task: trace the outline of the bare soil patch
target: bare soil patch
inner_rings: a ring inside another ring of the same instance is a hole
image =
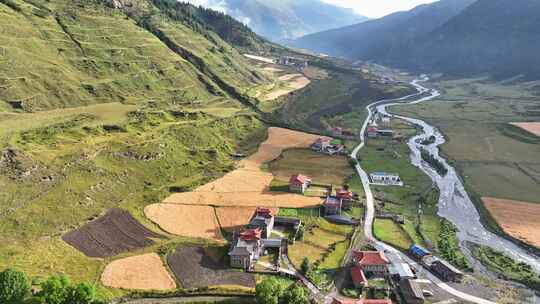
[[[301,89],[305,87],[311,83],[309,79],[301,74],[285,74],[287,75],[280,76],[279,79],[281,81],[287,82],[286,88],[276,90],[271,92],[264,96],[263,100],[268,101],[274,100],[280,97]]]
[[[540,137],[540,122],[528,122],[526,123],[510,123],[513,125],[523,129],[535,135]]]
[[[266,63],[273,64],[275,63],[275,60],[271,58],[259,56],[247,54],[244,54],[244,56],[250,59],[255,60]]]
[[[161,227],[165,231],[172,234],[200,238],[223,240],[215,213],[214,208],[210,206],[189,205],[167,204],[153,204],[145,207],[144,212],[147,217]]]
[[[174,253],[170,254],[167,259],[167,263],[182,286],[187,289],[214,286],[230,285],[254,288],[256,283],[254,276],[251,274],[239,271],[231,270],[227,262],[226,253],[226,248],[185,247],[179,246]]]
[[[150,238],[165,238],[162,235],[152,232],[141,224],[127,211],[120,209],[112,209],[103,216],[81,227],[66,234],[62,237],[64,241],[90,257],[95,257],[102,258],[114,256],[120,253],[146,247],[155,243]]]
[[[505,232],[517,239],[540,248],[540,204],[517,201],[513,200],[484,197],[482,199],[485,205],[495,219]]]
[[[130,257],[114,261],[107,265],[101,277],[101,282],[106,286],[114,288],[119,288],[133,290],[170,290],[176,288],[176,284],[173,278],[167,271],[162,261],[158,255],[153,253],[143,255]]]
[[[277,158],[285,149],[309,147],[319,136],[285,129],[271,127],[268,131],[268,139],[260,145],[258,152],[243,160],[239,164],[239,169],[232,171],[221,178],[198,188],[192,192],[173,194],[162,203],[172,204],[195,205],[234,206],[246,206],[285,207],[296,208],[314,206],[321,203],[321,199],[288,193],[277,193],[269,191],[270,182],[274,179],[272,174],[261,170],[262,165]]]
[[[216,213],[220,224],[222,229],[230,231],[235,230],[240,227],[248,224],[251,218],[255,214],[256,207],[220,207],[216,209]],[[279,210],[278,208],[272,208],[273,214],[277,214]]]

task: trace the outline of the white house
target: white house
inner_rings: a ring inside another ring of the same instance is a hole
[[[371,184],[375,185],[390,186],[402,186],[404,185],[399,175],[395,173],[378,172],[374,172],[370,174]]]

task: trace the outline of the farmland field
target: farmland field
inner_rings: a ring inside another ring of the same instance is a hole
[[[101,277],[101,282],[106,286],[131,290],[168,290],[175,289],[176,285],[172,277],[168,272],[159,256],[153,253],[143,255],[130,257],[116,260],[107,265]]]
[[[373,228],[375,237],[380,240],[383,240],[389,244],[404,251],[408,250],[413,243],[412,239],[410,237],[399,225],[388,219],[375,219]]]
[[[504,231],[513,237],[540,248],[540,221],[538,220],[540,217],[540,204],[530,203],[504,199],[499,199],[487,197],[483,197],[482,200],[491,214],[499,224]]]
[[[255,288],[255,278],[253,274],[246,273],[242,271],[230,269],[226,257],[227,247],[215,247],[179,246],[176,250],[168,255],[167,262],[172,271],[176,277],[181,283],[183,288],[187,289],[214,286],[239,286],[251,288]]]
[[[441,146],[442,151],[458,170],[465,183],[467,190],[478,207],[485,223],[495,231],[500,231],[499,227],[488,214],[481,201],[481,197],[492,197],[536,203],[540,203],[540,139],[536,136],[512,124],[514,123],[539,121],[540,114],[537,110],[540,106],[540,97],[534,89],[534,83],[498,84],[482,78],[476,79],[443,80],[433,83],[443,91],[443,95],[435,101],[413,105],[392,107],[391,111],[407,116],[420,118],[440,129],[446,137],[447,143]]]
[[[512,123],[512,125],[514,125],[523,129],[529,132],[538,136],[540,136],[540,122],[529,122],[527,123]]]
[[[283,152],[281,156],[275,160],[269,163],[268,167],[276,179],[287,182],[292,175],[300,173],[311,177],[314,183],[319,184],[331,184],[335,186],[340,186],[350,177],[355,174],[346,156],[330,156],[315,152],[308,149],[292,149]]]
[[[164,237],[147,229],[134,219],[129,212],[118,209],[112,209],[103,216],[81,227],[66,234],[62,238],[66,242],[90,257],[111,257],[123,252],[142,248],[154,244],[151,238],[159,239]]]

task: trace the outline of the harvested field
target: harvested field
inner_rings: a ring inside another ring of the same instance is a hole
[[[280,77],[279,76],[279,80],[287,82],[286,87],[288,88],[280,89],[276,90],[264,96],[263,100],[268,101],[274,100],[280,97],[301,89],[305,87],[312,82],[307,78],[301,74],[287,74]]]
[[[540,204],[523,202],[511,200],[486,197],[481,198],[491,214],[506,233],[517,239],[540,248]]]
[[[243,226],[249,223],[249,221],[254,214],[257,207],[221,207],[216,209],[216,213],[220,224],[222,229],[227,230],[233,230],[241,226]],[[280,209],[274,208],[272,210],[273,214],[277,214]]]
[[[244,56],[250,59],[256,60],[262,62],[271,64],[275,63],[275,60],[271,58],[264,57],[253,55],[248,54],[244,54]]]
[[[211,286],[217,286],[230,285],[254,288],[256,283],[254,276],[248,273],[231,270],[227,262],[226,255],[226,248],[185,247],[179,246],[174,253],[170,254],[167,259],[167,263],[182,286],[187,289]]]
[[[513,125],[523,129],[535,135],[540,137],[540,122],[529,122],[527,123],[510,123]]]
[[[120,253],[145,247],[155,243],[149,238],[164,238],[163,236],[149,230],[138,222],[129,212],[119,209],[112,209],[104,215],[93,221],[84,225],[78,229],[72,231],[66,234],[62,237],[64,241],[90,257],[95,257],[102,258],[114,256]]]
[[[221,240],[222,238],[217,220],[215,214],[214,208],[209,206],[186,205],[170,204],[152,204],[144,208],[145,215],[164,230],[172,234],[200,238],[214,239]]]
[[[164,203],[171,204],[196,205],[235,206],[248,206],[285,207],[298,208],[318,205],[323,201],[319,198],[309,197],[294,194],[269,192],[269,187],[274,175],[261,170],[262,165],[277,158],[285,149],[296,148],[304,148],[309,146],[320,136],[285,129],[272,127],[268,131],[268,139],[260,145],[258,152],[241,161],[238,169],[229,173],[217,180],[202,186],[191,192],[174,194],[164,200]]]
[[[107,265],[101,277],[101,282],[106,286],[114,288],[119,288],[131,290],[169,290],[177,288],[174,280],[167,271],[163,263],[158,255],[154,253],[126,258],[114,261]]]

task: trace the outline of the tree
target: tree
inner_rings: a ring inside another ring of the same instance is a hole
[[[256,286],[256,300],[258,304],[278,304],[279,300],[283,293],[283,289],[280,283],[275,278],[271,277],[264,280]]]
[[[79,284],[75,286],[68,287],[68,293],[67,300],[65,304],[91,304],[95,302],[96,298],[96,294],[97,294],[95,286],[85,282]]]
[[[306,275],[310,270],[310,263],[308,258],[306,257],[305,256],[301,264],[301,269],[302,274]]]
[[[63,276],[53,276],[49,278],[45,282],[40,285],[42,289],[38,296],[39,302],[46,304],[67,304],[69,298],[71,281],[67,277],[62,275]]]
[[[301,225],[298,230],[296,237],[296,240],[303,240],[305,231],[304,225]]]
[[[13,269],[6,269],[0,273],[0,303],[11,304],[19,304],[23,302],[30,292],[30,285],[26,276],[24,273]]]
[[[289,289],[285,290],[282,297],[281,298],[280,303],[285,304],[309,304],[309,300],[307,294],[307,293],[304,287],[298,284],[293,284]]]

